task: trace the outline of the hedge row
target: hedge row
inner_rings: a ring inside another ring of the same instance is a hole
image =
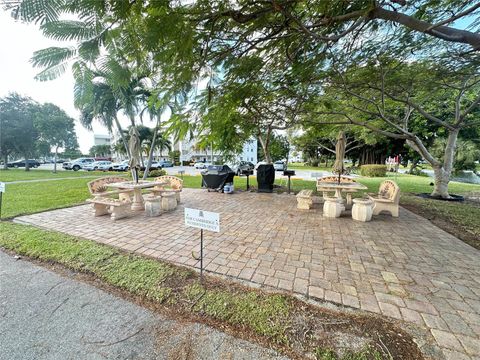
[[[387,167],[386,165],[374,164],[368,164],[366,165],[362,165],[360,168],[360,173],[362,176],[369,177],[386,177]]]

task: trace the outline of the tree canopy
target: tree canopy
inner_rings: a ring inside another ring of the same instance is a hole
[[[458,0],[419,0],[289,1],[240,0],[227,2],[219,0],[130,2],[124,1],[59,0],[48,2],[41,0],[26,0],[8,5],[16,18],[38,23],[46,37],[73,42],[73,46],[42,49],[33,54],[33,63],[41,69],[38,78],[43,80],[57,77],[71,65],[77,84],[75,92],[86,123],[97,116],[109,126],[122,109],[129,117],[133,126],[141,104],[157,115],[167,104],[172,112],[167,131],[180,137],[195,132],[200,138],[200,144],[210,144],[225,152],[239,150],[242,142],[255,135],[269,160],[269,143],[274,132],[296,126],[303,128],[340,125],[357,134],[363,142],[374,135],[404,141],[433,166],[436,174],[434,195],[446,196],[458,135],[466,128],[477,127],[476,116],[479,104],[477,71],[480,54],[480,5]],[[430,147],[441,146],[440,138],[446,139],[442,156],[435,155]],[[351,130],[352,125],[364,127],[365,131]]]

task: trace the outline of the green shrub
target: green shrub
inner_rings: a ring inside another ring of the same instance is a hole
[[[167,174],[166,170],[162,169],[155,169],[157,170],[153,170],[149,171],[148,177],[157,177],[167,175]],[[143,173],[142,171],[142,175],[143,177]]]
[[[167,172],[163,169],[156,169],[154,170],[150,170],[148,174],[148,178],[155,178],[161,176],[167,175]],[[140,180],[142,178],[143,178],[144,173],[143,171],[139,171],[138,175]],[[132,179],[132,174],[133,173],[129,172],[129,179],[133,180]]]
[[[362,165],[360,168],[360,173],[362,176],[369,177],[386,177],[387,167],[386,165],[374,164],[368,164],[366,165]]]

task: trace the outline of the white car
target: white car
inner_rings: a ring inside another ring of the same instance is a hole
[[[95,158],[80,158],[72,161],[64,162],[62,165],[62,167],[67,170],[72,170],[77,171],[84,168],[85,166],[90,165],[95,162]]]
[[[285,171],[287,168],[287,166],[285,162],[283,161],[277,161],[273,164],[275,171]]]
[[[83,169],[87,171],[93,171],[97,170],[102,171],[109,171],[113,170],[112,163],[111,161],[97,161],[95,162],[84,166]]]
[[[205,169],[212,164],[205,162],[197,162],[194,164],[194,168],[197,169]]]
[[[124,161],[117,163],[113,163],[112,166],[113,171],[127,171],[129,168],[129,162],[128,160],[124,160]]]

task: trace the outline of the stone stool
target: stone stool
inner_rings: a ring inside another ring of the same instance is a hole
[[[177,205],[176,193],[172,192],[167,192],[162,194],[161,206],[163,211],[170,211],[175,209]]]
[[[145,199],[145,211],[147,216],[152,217],[158,216],[161,215],[162,210],[161,201],[161,197],[150,197]]]
[[[325,197],[324,200],[323,213],[325,217],[336,218],[340,217],[341,213],[345,210],[345,207],[343,203],[343,199],[334,197]]]
[[[372,216],[373,212],[373,201],[372,201],[368,199],[353,199],[352,216],[353,219],[359,221],[366,222],[371,221]]]

